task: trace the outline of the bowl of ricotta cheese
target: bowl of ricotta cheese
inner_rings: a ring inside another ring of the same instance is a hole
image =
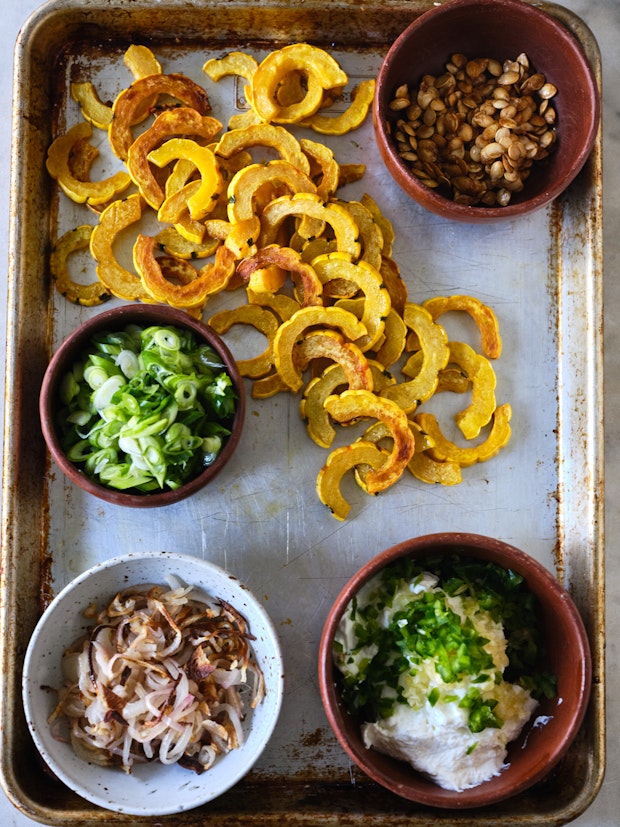
[[[516,794],[544,778],[563,757],[581,726],[590,694],[591,658],[585,626],[567,590],[545,566],[519,549],[495,539],[472,534],[446,533],[414,538],[384,551],[362,568],[343,588],[325,623],[319,652],[319,683],[326,714],[336,736],[351,759],[372,779],[404,798],[432,806],[464,808],[491,804]]]

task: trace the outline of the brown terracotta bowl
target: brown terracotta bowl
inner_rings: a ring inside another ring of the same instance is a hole
[[[584,165],[593,147],[600,121],[600,94],[593,71],[576,38],[560,21],[536,6],[517,0],[452,0],[422,13],[396,40],[388,52],[378,74],[373,113],[376,139],[381,156],[394,179],[409,196],[425,208],[446,218],[466,222],[488,222],[511,218],[539,209],[553,200],[571,183]],[[502,63],[525,53],[533,67],[559,90],[553,101],[557,114],[557,140],[548,158],[534,162],[531,174],[520,193],[514,193],[507,207],[456,204],[449,192],[442,193],[422,183],[399,156],[393,136],[395,120],[402,115],[391,110],[389,106],[397,88],[404,83],[416,89],[423,75],[441,75],[453,53],[463,54],[470,59],[491,57]]]
[[[232,354],[218,335],[208,326],[180,310],[161,305],[136,304],[119,306],[102,312],[89,319],[66,338],[54,354],[45,373],[40,394],[39,407],[43,435],[52,457],[65,475],[85,491],[109,503],[131,507],[158,507],[175,503],[197,492],[214,479],[230,459],[241,437],[245,412],[245,394],[243,382]],[[61,445],[56,423],[59,406],[59,385],[65,375],[82,355],[93,335],[99,332],[121,330],[130,324],[147,325],[170,325],[191,330],[199,342],[203,341],[212,347],[220,357],[233,383],[237,397],[233,422],[226,426],[231,430],[214,462],[178,488],[142,493],[136,489],[116,490],[94,481],[80,468],[68,459]]]
[[[570,596],[546,568],[530,556],[514,547],[498,540],[472,534],[442,533],[415,538],[391,547],[374,558],[352,577],[340,593],[329,614],[321,637],[318,670],[321,696],[329,722],[342,746],[354,763],[373,780],[403,798],[427,805],[445,808],[470,808],[492,804],[523,791],[545,777],[567,751],[583,720],[589,698],[592,678],[590,648],[582,620]],[[333,665],[333,641],[341,618],[349,602],[362,586],[388,564],[401,557],[424,558],[430,553],[454,553],[496,563],[521,575],[539,602],[548,658],[548,669],[558,677],[557,698],[542,701],[517,740],[508,747],[507,767],[498,775],[472,788],[459,792],[444,789],[402,762],[365,747],[360,732],[360,722],[350,715],[342,703],[338,670]],[[545,726],[533,726],[537,716],[550,716]]]

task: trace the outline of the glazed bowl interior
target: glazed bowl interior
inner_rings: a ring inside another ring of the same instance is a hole
[[[543,10],[519,0],[451,0],[424,13],[411,24],[392,45],[379,71],[373,112],[377,145],[388,170],[403,190],[424,207],[439,215],[464,222],[502,220],[539,209],[555,198],[568,186],[583,167],[592,150],[600,122],[600,99],[598,85],[592,69],[577,39],[559,20]],[[386,124],[393,124],[398,116],[390,110],[389,105],[398,86],[404,83],[417,86],[424,74],[439,75],[444,73],[446,63],[454,53],[462,53],[469,59],[489,57],[499,61],[514,60],[524,52],[533,67],[559,89],[553,101],[557,112],[557,144],[548,158],[535,164],[522,192],[514,194],[506,207],[468,206],[454,203],[451,199],[424,185],[411,172],[399,156],[392,138],[387,132]]]
[[[151,817],[177,813],[197,807],[221,795],[244,777],[261,755],[270,738],[279,716],[283,692],[283,661],[277,633],[261,603],[235,576],[208,561],[186,554],[155,551],[124,554],[99,564],[80,575],[57,594],[37,624],[26,653],[23,674],[23,696],[27,722],[38,750],[53,773],[67,786],[87,801],[116,812]],[[77,756],[69,742],[57,738],[48,719],[57,702],[56,690],[63,684],[61,662],[66,648],[92,628],[94,619],[83,614],[94,605],[100,610],[122,589],[147,585],[170,585],[169,579],[196,587],[199,600],[202,594],[225,601],[244,616],[253,637],[251,648],[265,679],[265,696],[255,709],[249,711],[243,723],[244,741],[241,746],[218,758],[211,768],[200,774],[176,764],[165,765],[157,761],[135,764],[131,773],[126,773],[118,766],[101,766]]]
[[[44,376],[40,393],[39,408],[43,435],[51,455],[66,476],[85,491],[109,503],[122,506],[141,508],[170,505],[196,493],[217,476],[231,458],[241,437],[245,413],[245,389],[236,363],[226,344],[209,326],[180,310],[161,305],[137,304],[120,306],[99,313],[91,317],[67,337],[53,355]],[[59,401],[59,388],[64,376],[82,356],[93,335],[106,331],[121,330],[130,324],[147,325],[170,325],[193,331],[198,342],[202,341],[211,346],[220,357],[233,384],[237,396],[235,412],[230,427],[230,432],[214,462],[178,488],[145,493],[129,490],[123,491],[109,488],[92,479],[68,459],[62,447],[56,424]]]
[[[388,549],[373,559],[349,580],[337,598],[326,621],[321,640],[319,658],[319,682],[324,707],[329,721],[341,745],[358,767],[379,784],[406,799],[432,806],[448,808],[470,808],[492,804],[517,794],[541,780],[561,759],[574,739],[583,720],[589,699],[591,680],[591,658],[587,634],[577,609],[566,591],[545,567],[519,549],[495,539],[469,534],[447,533],[415,538]],[[347,711],[341,700],[339,675],[333,663],[333,642],[341,618],[349,602],[362,586],[388,564],[402,557],[422,558],[436,553],[454,553],[495,563],[512,570],[523,576],[539,603],[549,661],[549,670],[558,677],[558,693],[555,699],[541,701],[532,719],[508,749],[508,766],[500,774],[477,786],[460,792],[444,789],[414,770],[406,763],[366,748],[362,739],[359,721]],[[535,726],[538,716],[549,716],[544,726]]]

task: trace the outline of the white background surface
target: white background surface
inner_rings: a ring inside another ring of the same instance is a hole
[[[620,284],[615,277],[619,265],[620,231],[620,173],[616,164],[620,151],[620,49],[620,0],[563,0],[563,5],[577,13],[591,28],[600,46],[603,58],[604,84],[603,109],[604,140],[605,264],[605,339],[606,361],[605,377],[607,418],[606,443],[607,620],[608,754],[606,779],[600,794],[588,811],[573,823],[579,827],[618,827],[620,822],[620,698],[614,688],[620,687],[620,668],[617,661],[618,641],[620,634],[620,592],[616,585],[620,576],[618,557],[620,546],[616,524],[620,515],[616,506],[620,484],[620,474],[617,462],[620,438],[620,418],[614,415],[620,388],[620,348],[618,322],[620,315]],[[18,31],[30,12],[39,5],[38,0],[3,0],[4,47],[0,52],[0,75],[5,104],[0,111],[0,178],[3,188],[0,202],[0,346],[4,346],[6,315],[7,256],[9,215],[8,205],[11,140],[9,99],[12,82],[13,47]],[[26,827],[34,823],[18,812],[0,791],[0,823],[5,827]]]

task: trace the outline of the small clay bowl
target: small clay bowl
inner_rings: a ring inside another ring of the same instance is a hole
[[[377,145],[387,168],[400,187],[418,204],[443,217],[464,222],[492,222],[521,216],[543,207],[563,192],[579,173],[591,153],[600,122],[600,93],[592,68],[577,39],[558,19],[534,5],[517,0],[452,0],[424,12],[398,37],[389,50],[379,71],[373,110],[373,118]],[[502,63],[525,53],[532,67],[558,88],[558,92],[552,100],[557,113],[557,141],[547,159],[535,162],[521,192],[513,194],[506,207],[456,204],[448,190],[441,192],[424,184],[400,157],[393,135],[395,121],[403,115],[389,108],[397,88],[404,83],[416,89],[423,75],[439,76],[445,72],[446,63],[454,53],[464,54],[468,59],[492,58]]]
[[[548,570],[528,554],[499,540],[473,534],[441,533],[411,539],[385,550],[360,569],[345,585],[329,613],[321,636],[318,669],[321,696],[329,722],[341,745],[355,764],[374,781],[403,798],[426,805],[444,808],[463,809],[493,804],[522,792],[545,777],[558,763],[571,745],[583,720],[590,696],[592,673],[590,647],[581,616],[568,593]],[[339,672],[333,665],[333,642],[340,620],[350,601],[363,585],[387,565],[402,557],[423,558],[436,553],[457,554],[495,563],[522,575],[539,604],[548,660],[547,669],[558,677],[557,698],[542,700],[518,739],[508,746],[507,767],[496,776],[472,788],[461,791],[446,790],[413,769],[409,764],[384,755],[364,745],[360,730],[360,722],[350,715],[341,700]],[[545,726],[535,726],[538,716],[545,716]]]
[[[39,405],[42,432],[51,456],[67,477],[85,491],[109,503],[122,506],[139,508],[164,506],[178,502],[204,488],[218,475],[230,459],[240,440],[245,414],[245,392],[243,382],[232,354],[220,337],[207,325],[182,311],[162,305],[130,304],[104,311],[87,320],[64,340],[53,356],[44,375],[40,394]],[[192,330],[198,340],[209,344],[220,357],[233,383],[237,396],[235,414],[229,427],[231,431],[214,462],[177,489],[168,489],[146,493],[133,489],[122,491],[107,487],[93,480],[79,467],[68,459],[61,445],[56,423],[59,406],[59,385],[65,375],[83,354],[94,334],[105,331],[121,330],[132,323],[144,327],[151,325],[167,325]]]

